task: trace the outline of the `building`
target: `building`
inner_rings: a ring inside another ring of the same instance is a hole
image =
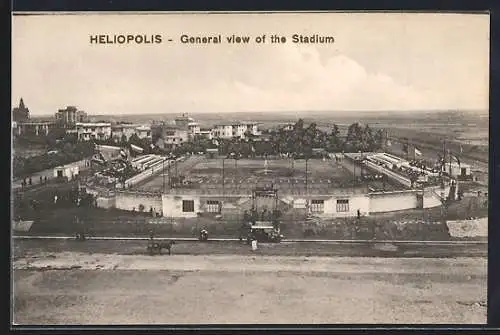
[[[211,140],[213,137],[213,131],[210,129],[200,129],[200,131],[198,135],[209,140]]]
[[[296,123],[288,123],[282,124],[279,126],[279,130],[280,129],[284,131],[290,131],[294,130],[295,124]]]
[[[167,126],[163,126],[161,131],[161,135],[155,144],[159,147],[163,149],[170,146],[175,147],[183,144],[189,141],[189,134],[188,130],[182,129],[178,127]]]
[[[246,122],[242,124],[246,127],[246,132],[254,136],[259,136],[263,133],[259,130],[259,125],[261,124],[254,122]]]
[[[254,122],[237,122],[239,123],[223,124],[219,124],[214,126],[213,132],[213,136],[219,138],[223,138],[227,139],[232,138],[245,138],[248,133],[254,136],[259,136],[263,133],[258,129],[259,124]]]
[[[131,136],[135,134],[136,132],[137,125],[135,124],[116,124],[111,127],[112,135],[113,140],[117,143],[122,142],[123,138],[127,141],[129,140]]]
[[[141,139],[147,138],[151,138],[152,134],[151,127],[147,125],[141,125],[137,127],[136,126],[135,131],[136,135]]]
[[[30,117],[30,113],[29,109],[25,106],[23,99],[24,98],[20,98],[19,106],[14,108],[13,111],[12,120],[18,123],[20,122],[24,122],[29,121]]]
[[[213,137],[226,139],[234,137],[233,136],[233,128],[231,124],[218,124],[220,125],[215,125],[214,129],[212,130],[213,134]]]
[[[190,122],[187,127],[188,127],[189,134],[192,138],[193,137],[197,135],[200,134],[201,130],[199,124],[196,122]]]
[[[79,167],[76,165],[66,165],[64,166],[59,166],[55,168],[54,169],[54,177],[57,178],[62,178],[66,179],[70,181],[77,177],[79,173]]]
[[[151,138],[152,134],[151,127],[148,125],[141,125],[125,123],[120,123],[122,124],[117,124],[112,126],[112,136],[113,140],[117,143],[121,142],[124,139],[129,142],[130,137],[135,134],[141,139],[146,138]]]
[[[13,130],[14,135],[19,136],[24,135],[47,136],[51,129],[55,128],[57,126],[55,122],[43,121],[37,122],[16,122],[15,127]]]
[[[175,121],[175,125],[180,128],[183,129],[187,129],[189,124],[194,122],[196,121],[192,118],[187,116],[187,114],[183,114],[180,116],[176,117]]]
[[[92,139],[99,140],[106,140],[111,138],[112,132],[111,127],[111,123],[105,122],[98,122],[94,123],[94,122],[85,123],[77,122],[76,125],[78,140],[87,141]]]
[[[68,106],[64,109],[60,109],[57,113],[56,111],[55,116],[57,123],[65,127],[70,127],[74,126],[78,122],[87,122],[87,115],[84,111],[80,111],[74,106]]]
[[[443,167],[443,172],[447,173],[452,177],[466,178],[470,178],[472,175],[471,170],[471,166],[468,164],[463,163],[459,164],[455,162],[450,163],[446,163]]]

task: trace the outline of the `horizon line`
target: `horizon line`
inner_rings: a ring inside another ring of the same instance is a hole
[[[216,112],[165,112],[137,113],[107,114],[86,114],[89,116],[123,116],[146,115],[171,115],[176,114],[180,115],[184,114],[188,115],[205,114],[226,114],[259,113],[277,113],[275,114],[284,113],[333,113],[394,113],[425,113],[431,112],[435,113],[454,112],[477,112],[489,114],[489,109],[412,109],[410,110],[315,110],[311,111],[303,110],[291,110],[287,111],[283,110],[268,111],[264,110],[260,111],[245,111],[223,112],[224,113]],[[31,115],[40,117],[49,116],[53,117],[56,113],[48,114],[33,114],[30,112]]]

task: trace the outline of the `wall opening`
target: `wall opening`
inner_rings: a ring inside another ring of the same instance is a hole
[[[216,200],[207,200],[206,205],[207,212],[212,213],[219,213],[220,211],[220,202]]]
[[[315,199],[311,200],[311,212],[314,213],[323,213],[324,211],[324,200],[313,200]]]
[[[194,212],[194,200],[183,200],[182,207],[183,212]]]
[[[336,206],[337,208],[337,212],[349,212],[349,200],[347,199],[338,199],[337,202]]]

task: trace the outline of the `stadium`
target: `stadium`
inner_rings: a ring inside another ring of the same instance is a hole
[[[240,216],[249,210],[268,211],[278,210],[285,216],[301,217],[337,218],[369,216],[370,214],[440,206],[447,197],[455,196],[457,188],[453,179],[441,179],[439,170],[422,166],[415,167],[412,163],[398,157],[384,153],[355,153],[329,154],[325,153],[315,158],[305,159],[292,159],[282,156],[236,159],[210,154],[191,155],[173,158],[154,155],[138,156],[129,162],[139,173],[124,181],[108,187],[105,191],[95,185],[87,183],[87,191],[96,194],[98,207],[115,208],[130,211],[149,211],[167,218],[194,218],[202,216],[227,217]],[[256,195],[256,190],[269,192]]]

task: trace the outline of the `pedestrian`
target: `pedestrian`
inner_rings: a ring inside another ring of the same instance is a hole
[[[45,185],[47,182],[47,176],[45,176],[44,179]]]
[[[41,175],[39,178],[40,182],[41,185],[43,182],[43,178]]]
[[[32,184],[32,177],[29,177],[29,182],[28,180],[30,187]]]

